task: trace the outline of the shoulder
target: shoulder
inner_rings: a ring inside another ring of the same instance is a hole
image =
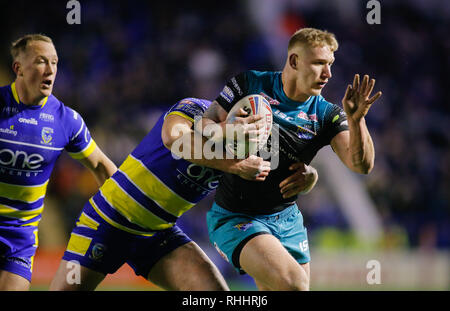
[[[315,96],[315,103],[316,103],[319,114],[326,116],[330,114],[332,114],[336,112],[338,113],[342,111],[343,111],[341,107],[325,99],[322,95],[317,95],[319,96]]]
[[[57,112],[61,118],[65,120],[69,120],[72,119],[76,120],[81,117],[79,113],[74,109],[66,105],[55,96],[54,95],[50,95],[44,108],[46,108],[45,110]]]
[[[187,106],[185,105],[192,106],[197,106],[205,110],[211,105],[211,101],[203,99],[197,98],[189,97],[181,100],[175,105],[178,106]]]
[[[208,108],[211,104],[211,101],[197,98],[189,97],[191,98],[185,98],[179,101],[168,110],[165,115],[164,120],[167,116],[175,114],[187,119],[192,122],[193,122],[196,116],[201,116]]]
[[[72,136],[73,132],[78,132],[84,125],[84,121],[81,115],[74,109],[66,105],[56,97],[54,95],[50,95],[47,101],[40,114],[40,118],[44,118],[51,119],[55,122],[58,122],[64,130],[68,136]]]
[[[261,71],[251,70],[246,72],[246,77],[248,85],[249,91],[254,92],[258,92],[262,90],[272,90],[276,84],[278,85],[277,81],[281,78],[281,72],[269,71]]]
[[[246,76],[247,74],[247,78],[260,80],[263,81],[274,81],[281,73],[282,72],[270,71],[264,71],[250,70],[245,72]]]
[[[339,132],[348,128],[346,115],[342,107],[327,101],[321,96],[320,97],[318,107],[319,115],[320,113],[320,118],[325,126],[330,126],[333,128],[337,128]]]

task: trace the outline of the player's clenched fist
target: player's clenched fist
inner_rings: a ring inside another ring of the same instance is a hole
[[[264,160],[260,157],[254,155],[250,155],[249,157],[239,162],[237,174],[242,178],[248,180],[260,181],[264,181],[268,175],[270,171],[270,162]]]

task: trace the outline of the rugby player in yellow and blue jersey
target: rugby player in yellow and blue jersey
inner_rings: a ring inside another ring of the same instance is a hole
[[[49,37],[37,34],[24,36],[13,43],[11,50],[13,61],[13,69],[17,78],[12,84],[0,88],[0,290],[28,290],[31,279],[35,252],[38,245],[38,226],[44,207],[44,199],[50,176],[56,160],[64,150],[91,169],[100,185],[117,170],[116,166],[98,148],[80,114],[65,105],[51,94],[57,71],[58,58],[54,45]]]
[[[355,75],[353,84],[348,86],[342,102],[344,109],[327,101],[319,94],[331,77],[331,67],[338,44],[334,34],[317,29],[305,28],[296,32],[289,41],[287,60],[282,72],[270,72],[248,71],[240,74],[230,80],[217,98],[205,113],[202,121],[196,130],[203,133],[206,126],[213,124],[224,125],[228,113],[237,101],[250,94],[260,94],[266,97],[272,107],[274,124],[269,142],[271,159],[277,158],[278,167],[273,167],[265,181],[258,183],[242,179],[234,175],[224,174],[216,193],[214,204],[207,214],[207,219],[210,241],[238,272],[250,274],[260,290],[309,290],[309,266],[310,256],[306,229],[297,204],[297,196],[288,192],[289,187],[284,180],[290,173],[290,167],[296,162],[309,163],[323,146],[330,145],[344,164],[354,172],[366,174],[372,170],[374,161],[374,147],[364,118],[373,103],[381,96],[381,91],[370,98],[375,82],[365,75],[360,85],[359,75]]]
[[[186,98],[177,103],[161,116],[153,128],[126,159],[116,172],[85,205],[72,233],[63,259],[50,287],[51,290],[94,290],[107,274],[113,273],[126,262],[134,269],[136,274],[141,276],[166,290],[228,290],[228,286],[217,268],[206,255],[176,224],[178,218],[216,188],[223,172],[235,174],[247,180],[262,181],[268,176],[270,163],[259,157],[253,156],[243,160],[233,159],[206,158],[202,152],[196,158],[194,145],[196,140],[192,128],[194,119],[200,117],[209,106],[211,101],[193,98]],[[293,181],[302,190],[316,182],[314,178],[308,180],[302,175],[293,177]],[[186,135],[190,137],[189,142],[182,146],[187,156],[177,152],[172,153],[174,143]],[[80,271],[79,282],[72,280],[75,269]],[[200,147],[205,144],[205,139],[198,135]]]

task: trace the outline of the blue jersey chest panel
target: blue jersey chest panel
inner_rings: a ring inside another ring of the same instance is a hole
[[[53,96],[50,96],[44,106],[27,106],[21,103],[17,103],[12,94],[10,86],[0,88],[0,181],[16,184],[27,185],[43,183],[50,177],[52,169],[56,160],[67,146],[74,151],[79,151],[87,145],[90,139],[90,135],[81,118],[76,112],[66,107]],[[73,141],[76,133],[78,138]]]

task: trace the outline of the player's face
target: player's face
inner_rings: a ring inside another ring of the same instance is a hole
[[[18,74],[23,79],[25,87],[31,99],[42,98],[51,95],[57,71],[58,57],[54,45],[50,43],[42,41],[33,41],[28,44],[26,51],[20,56],[19,61],[21,64]]]
[[[328,81],[332,77],[331,70],[331,66],[334,61],[334,54],[328,45],[313,47],[303,45],[303,46],[298,47],[299,54],[297,72],[296,70],[297,78],[297,88],[298,92],[307,96],[318,96]]]

